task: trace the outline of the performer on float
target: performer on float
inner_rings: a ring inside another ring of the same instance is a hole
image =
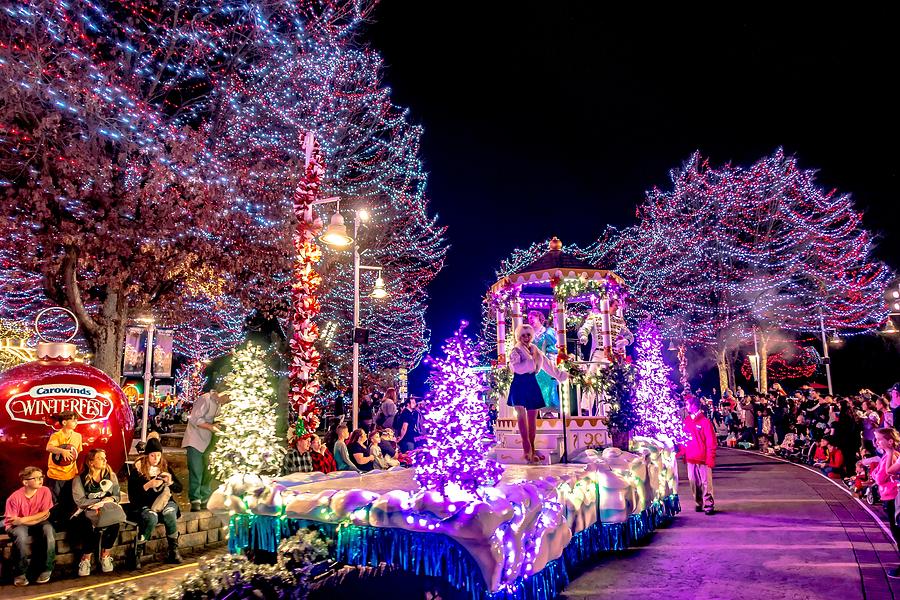
[[[516,408],[518,425],[523,447],[523,457],[529,462],[538,462],[546,458],[535,449],[536,430],[536,414],[538,409],[544,407],[544,399],[536,376],[542,369],[559,381],[565,381],[568,374],[556,368],[555,361],[551,362],[533,342],[535,329],[529,324],[520,324],[516,330],[516,344],[510,353],[509,364],[513,377],[507,401],[508,405]]]
[[[556,332],[549,328],[545,327],[545,317],[543,313],[537,310],[531,310],[527,316],[528,322],[534,330],[534,344],[547,358],[552,364],[556,365],[558,353]],[[545,408],[551,409],[547,413],[558,415],[560,404],[558,384],[551,376],[544,371],[539,371],[536,376],[544,401]]]
[[[589,375],[595,375],[601,368],[610,364],[614,355],[620,357],[624,357],[627,346],[633,343],[634,335],[627,327],[619,309],[620,304],[618,299],[613,299],[609,305],[610,329],[611,337],[614,341],[613,347],[609,349],[604,348],[602,342],[602,313],[596,303],[596,297],[591,297],[592,308],[578,332],[579,343],[586,344],[589,333],[591,337],[590,365],[587,371]],[[588,390],[581,395],[580,410],[583,415],[591,415],[596,413],[595,404],[601,401],[595,392]]]

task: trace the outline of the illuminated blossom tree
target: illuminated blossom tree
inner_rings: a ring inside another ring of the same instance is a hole
[[[226,294],[247,295],[270,286],[271,265],[289,255],[289,238],[275,235],[275,216],[268,205],[256,205],[249,211],[232,192],[228,166],[216,161],[208,148],[216,132],[217,107],[227,100],[210,93],[209,82],[222,70],[239,66],[253,12],[211,12],[206,2],[95,3],[77,0],[67,3],[34,0],[19,3],[0,13],[0,123],[0,183],[4,184],[0,215],[2,242],[26,287],[40,289],[50,302],[68,307],[77,315],[94,357],[94,364],[117,379],[120,371],[125,326],[137,307],[152,308],[159,322],[180,322],[186,316],[184,298]]]
[[[612,267],[626,279],[643,312],[661,321],[664,335],[684,344],[706,347],[715,353],[723,389],[733,384],[728,354],[758,331],[764,366],[769,334],[777,330],[808,332],[816,330],[821,312],[827,328],[850,334],[874,328],[885,318],[883,295],[891,276],[889,268],[872,257],[872,236],[865,228],[849,196],[824,191],[816,184],[813,171],[798,169],[796,161],[779,150],[748,168],[728,165],[715,169],[695,153],[682,168],[671,172],[671,190],[651,189],[637,211],[638,224],[619,232],[611,229],[594,250],[594,259]]]
[[[495,485],[502,473],[502,467],[486,456],[495,443],[489,431],[489,407],[482,395],[483,385],[480,374],[471,369],[479,364],[478,352],[472,340],[463,333],[467,324],[464,320],[454,335],[446,340],[442,347],[444,358],[430,358],[431,371],[427,413],[422,417],[424,432],[430,441],[415,457],[416,480],[423,489],[433,490],[445,495],[460,493],[470,496],[478,495],[480,488]]]
[[[276,433],[275,391],[269,379],[265,351],[259,346],[250,343],[234,352],[231,372],[224,377],[224,386],[230,397],[229,401],[222,406],[215,421],[226,433],[219,437],[210,456],[210,470],[216,478],[222,481],[235,474],[278,475],[284,452],[284,441]]]
[[[372,317],[370,305],[362,311],[374,343],[363,349],[364,364],[395,363],[413,367],[428,344],[424,322],[425,286],[441,268],[446,250],[442,230],[427,213],[424,172],[417,155],[421,128],[409,123],[407,111],[390,103],[389,89],[381,83],[381,56],[360,44],[358,33],[374,3],[360,0],[286,1],[210,4],[204,0],[95,3],[81,0],[65,3],[29,0],[0,13],[0,128],[0,183],[4,188],[2,240],[17,271],[4,289],[36,290],[36,304],[62,304],[77,313],[98,367],[118,376],[124,327],[136,307],[150,307],[161,324],[196,322],[194,308],[216,310],[223,307],[239,321],[252,309],[286,317],[291,285],[293,215],[291,198],[303,173],[301,139],[306,131],[315,131],[329,167],[322,192],[343,196],[345,207],[368,207],[374,218],[359,236],[369,258],[384,265],[391,300]],[[342,324],[333,348],[338,355],[349,348],[349,276],[346,257],[335,254],[321,264],[329,318]],[[201,318],[177,346],[214,332],[222,335],[211,346],[230,348],[233,328],[218,328]],[[1,310],[20,299],[0,302]]]
[[[662,343],[657,326],[650,320],[645,320],[639,326],[636,337],[636,366],[634,398],[634,406],[640,422],[634,429],[635,434],[667,441],[673,444],[685,441],[678,400],[674,392],[674,387],[669,378],[669,369],[664,363],[662,353]]]

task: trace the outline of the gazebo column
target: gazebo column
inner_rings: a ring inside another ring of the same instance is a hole
[[[553,313],[555,333],[556,333],[558,351],[560,356],[565,357],[567,354],[565,316],[565,302],[559,303],[553,300],[551,309]]]
[[[523,323],[523,302],[521,298],[516,298],[510,301],[512,316],[512,324],[511,324],[514,334],[516,329]]]
[[[605,297],[600,299],[601,332],[602,347],[604,351],[604,355],[608,356],[612,346],[611,333],[610,308],[609,298]]]
[[[506,334],[505,311],[499,308],[496,312],[496,323],[497,345],[497,362],[498,366],[502,366],[506,365],[506,356],[505,352]]]

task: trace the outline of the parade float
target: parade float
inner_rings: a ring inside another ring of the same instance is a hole
[[[254,556],[273,556],[282,542],[302,530],[314,529],[330,541],[332,558],[340,564],[359,566],[389,565],[413,577],[443,580],[458,597],[477,599],[542,599],[558,597],[573,576],[608,552],[620,551],[645,539],[655,528],[665,524],[680,510],[674,449],[669,441],[635,436],[628,450],[608,446],[602,407],[604,386],[594,385],[590,416],[555,420],[573,429],[566,464],[532,465],[500,464],[489,429],[489,405],[485,400],[483,380],[475,367],[481,359],[474,343],[462,332],[466,323],[443,345],[444,358],[432,358],[431,391],[423,418],[428,441],[414,456],[414,467],[369,472],[297,473],[279,478],[237,472],[213,493],[208,508],[229,518],[229,551]],[[623,348],[616,349],[613,317],[626,294],[620,280],[607,271],[557,264],[498,282],[497,294],[512,292],[505,307],[514,323],[521,318],[521,306],[543,302],[555,312],[561,349],[565,349],[565,303],[587,301],[596,312],[597,346],[590,361],[611,369],[620,360]],[[565,367],[579,373],[582,384],[606,377],[585,363]],[[310,430],[309,411],[299,410],[298,431]],[[550,259],[567,260],[560,248],[551,248]],[[562,392],[563,411],[568,406],[570,390]],[[502,365],[506,348],[499,346]]]
[[[565,251],[561,241],[554,237],[545,253],[532,262],[499,279],[486,295],[487,314],[496,324],[496,359],[492,374],[492,393],[498,408],[496,457],[503,463],[522,462],[522,444],[514,411],[505,401],[512,375],[507,365],[507,358],[514,343],[513,333],[529,313],[540,312],[542,316],[549,316],[552,325],[543,335],[553,335],[550,344],[539,342],[545,337],[538,331],[535,343],[570,374],[569,381],[558,385],[559,408],[550,405],[537,419],[536,447],[545,451],[547,463],[565,462],[569,456],[585,449],[607,446],[613,442],[609,427],[609,414],[633,379],[625,355],[625,347],[634,340],[624,323],[624,311],[628,299],[627,290],[622,279],[612,271],[597,268]]]

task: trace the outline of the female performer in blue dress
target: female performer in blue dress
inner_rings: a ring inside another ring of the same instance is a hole
[[[546,458],[535,449],[536,430],[536,411],[546,405],[536,376],[543,370],[559,381],[566,381],[567,373],[561,371],[533,344],[534,330],[531,325],[523,324],[516,328],[516,344],[510,354],[509,363],[513,376],[507,404],[516,408],[518,425],[523,444],[523,457],[529,462],[538,462]]]

